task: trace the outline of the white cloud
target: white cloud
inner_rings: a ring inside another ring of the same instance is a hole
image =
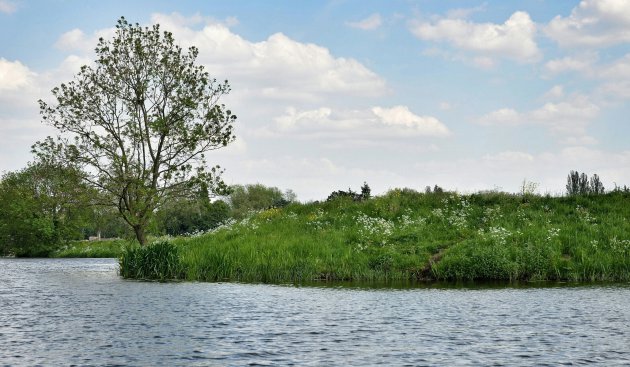
[[[612,99],[620,99],[624,100],[626,99],[630,99],[630,81],[624,80],[619,81],[612,81],[606,82],[601,85],[597,88],[596,92]]]
[[[577,146],[594,145],[598,144],[598,140],[590,136],[570,136],[561,140],[560,143],[564,145],[571,146]]]
[[[379,28],[382,24],[382,20],[380,14],[376,13],[364,19],[356,22],[346,22],[346,25],[350,27],[359,29],[364,30],[373,30]]]
[[[160,24],[161,29],[170,31],[174,34],[176,41],[184,47],[195,46],[199,49],[198,62],[205,65],[212,75],[218,79],[227,79],[242,92],[267,98],[306,101],[316,101],[328,94],[349,94],[366,97],[380,96],[387,92],[386,83],[382,78],[355,59],[333,56],[327,48],[315,44],[298,42],[281,33],[273,34],[261,42],[252,42],[232,32],[229,26],[239,23],[236,18],[230,17],[221,22],[198,14],[188,17],[174,13],[169,15],[159,14],[152,14],[152,23]],[[101,36],[106,39],[113,38],[115,27],[99,30],[88,36],[81,29],[75,29],[63,34],[56,43],[56,47],[65,50],[74,50],[87,54],[93,50]]]
[[[432,41],[446,41],[457,48],[481,54],[481,58],[498,57],[503,57],[522,62],[531,62],[538,61],[541,57],[541,53],[534,39],[536,32],[536,26],[527,12],[518,11],[512,14],[510,18],[503,24],[485,23],[475,23],[461,19],[440,19],[434,22],[415,21],[411,24],[410,29],[415,36],[423,40]],[[488,66],[488,60],[480,59],[481,65]]]
[[[551,127],[554,131],[568,134],[580,131],[584,126],[595,118],[599,112],[599,107],[591,102],[585,97],[579,97],[571,100],[555,103],[547,103],[540,108],[526,114],[526,118],[530,119],[534,122],[544,124]]]
[[[565,96],[564,87],[561,85],[555,85],[547,91],[544,95],[543,97],[546,99],[551,100],[556,100],[564,97]]]
[[[569,56],[551,60],[545,63],[544,69],[547,74],[554,75],[569,72],[583,72],[588,74],[598,58],[596,54],[588,53],[573,57]]]
[[[479,122],[483,125],[516,125],[520,123],[524,120],[521,114],[515,110],[510,108],[501,108],[503,109],[496,110],[489,113],[480,118]]]
[[[327,48],[315,44],[298,42],[281,33],[275,33],[262,42],[251,42],[234,33],[224,24],[210,22],[205,20],[201,29],[192,29],[184,17],[176,14],[170,15],[157,14],[152,17],[152,22],[161,24],[162,28],[173,32],[176,39],[184,46],[195,45],[200,50],[199,61],[207,66],[211,73],[220,78],[228,77],[234,86],[238,84],[254,93],[271,97],[290,98],[297,95],[299,99],[309,98],[314,101],[326,94],[351,94],[355,96],[377,96],[386,93],[385,80],[356,60],[347,58],[333,56]],[[194,19],[191,23],[199,20]]]
[[[546,34],[562,46],[586,46],[599,48],[621,43],[630,42],[630,1],[624,0],[583,0],[572,11],[568,17],[556,16],[545,28]]]
[[[626,54],[626,55],[611,63],[606,65],[602,65],[592,71],[593,75],[602,81],[602,84],[598,86],[596,92],[609,98],[616,99],[630,99],[630,54]]]
[[[5,91],[13,91],[33,85],[36,75],[37,74],[33,72],[26,66],[19,61],[9,61],[3,58],[0,58],[0,92]]]
[[[336,110],[326,107],[313,110],[306,110],[300,111],[294,108],[289,108],[284,115],[275,118],[277,133],[286,134],[296,134],[309,138],[319,138],[324,137],[358,141],[363,139],[376,140],[383,138],[397,138],[426,136],[431,137],[444,137],[450,134],[448,128],[436,118],[428,116],[419,116],[414,114],[405,106],[396,106],[390,108],[374,107],[368,110]]]
[[[87,36],[82,30],[75,28],[61,35],[55,44],[55,47],[64,51],[77,51],[83,54],[88,54],[93,52],[98,43],[99,38],[110,39],[115,35],[115,28],[107,28],[98,30]]]
[[[630,80],[630,54],[626,54],[625,56],[617,60],[610,64],[603,66],[599,68],[598,76],[604,79],[615,80],[623,79],[626,80]]]
[[[3,13],[10,14],[16,11],[17,10],[17,6],[12,2],[7,0],[0,0],[0,13]]]
[[[611,62],[605,64],[601,63],[597,63],[598,59],[597,54],[592,52],[588,52],[575,57],[567,57],[550,61],[546,63],[545,68],[546,73],[550,76],[565,72],[579,72],[579,75],[601,83],[595,89],[595,95],[602,97],[606,100],[611,99],[626,99],[630,98],[630,53],[623,56]]]
[[[531,124],[540,125],[561,138],[561,143],[569,144],[572,143],[586,143],[591,144],[596,141],[587,135],[587,126],[598,116],[600,109],[597,105],[591,102],[587,97],[578,95],[556,102],[549,102],[537,109],[525,112],[519,112],[513,109],[507,108],[503,108],[489,113],[480,118],[479,121],[482,125],[509,126]]]
[[[379,118],[380,122],[386,125],[398,128],[408,129],[420,135],[429,136],[446,136],[450,134],[448,128],[435,117],[427,116],[419,116],[411,112],[407,106],[395,106],[391,108],[373,107],[372,112]]]

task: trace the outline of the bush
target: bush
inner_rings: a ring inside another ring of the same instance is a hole
[[[183,272],[178,249],[175,245],[167,241],[159,241],[144,247],[127,247],[120,258],[120,274],[123,278],[149,280],[157,280],[162,281],[183,278]]]
[[[361,193],[354,192],[350,187],[347,191],[340,190],[332,192],[327,198],[326,201],[331,201],[335,200],[339,198],[349,198],[355,201],[362,201],[370,199],[371,195],[371,190],[368,184],[365,181],[361,189]]]

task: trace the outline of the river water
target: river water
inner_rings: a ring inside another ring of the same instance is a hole
[[[630,285],[527,288],[492,287],[480,288],[455,288],[433,287],[400,289],[348,287],[304,287],[225,283],[159,283],[124,281],[117,274],[117,263],[112,259],[0,259],[0,366],[53,365],[195,366],[288,365],[305,366],[390,365],[394,366],[515,365],[630,365]]]

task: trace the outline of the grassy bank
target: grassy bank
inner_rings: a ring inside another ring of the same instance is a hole
[[[359,202],[342,198],[331,202],[304,204],[293,204],[281,209],[270,209],[253,215],[245,220],[228,224],[212,232],[192,237],[172,239],[180,261],[176,276],[191,280],[265,282],[276,283],[321,280],[383,281],[394,280],[512,280],[630,281],[630,195],[619,193],[595,196],[560,197],[520,196],[494,192],[469,195],[446,193],[423,194],[408,190],[393,190],[386,195]]]
[[[62,258],[103,258],[120,257],[126,247],[132,244],[128,241],[117,239],[107,239],[109,240],[91,241],[74,241],[53,252],[49,257]]]

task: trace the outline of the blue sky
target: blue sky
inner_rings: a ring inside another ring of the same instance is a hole
[[[236,143],[210,157],[226,169],[224,177],[228,183],[261,183],[294,190],[303,201],[321,199],[334,189],[357,188],[366,180],[377,194],[398,186],[422,190],[428,184],[466,192],[487,189],[518,190],[524,179],[537,183],[539,192],[562,193],[569,169],[599,174],[607,188],[630,183],[630,123],[630,0],[542,1],[237,1],[36,1],[0,0],[0,172],[21,169],[30,159],[30,144],[56,132],[40,122],[36,100],[50,98],[50,88],[72,79],[80,66],[91,62],[98,36],[111,37],[116,20],[121,16],[144,25],[159,23],[184,46],[195,45],[201,50],[199,60],[217,79],[230,79],[233,91],[224,101],[238,116]]]

